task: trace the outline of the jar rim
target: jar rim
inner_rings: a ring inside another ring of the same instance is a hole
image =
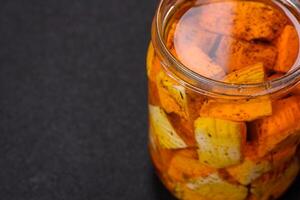
[[[211,96],[219,96],[244,98],[257,97],[269,95],[288,89],[299,83],[300,79],[300,65],[296,65],[300,62],[300,47],[299,49],[298,56],[292,70],[288,73],[278,78],[272,80],[268,80],[260,83],[248,84],[236,84],[228,83],[213,79],[199,74],[191,70],[183,64],[173,55],[165,44],[164,35],[164,29],[166,26],[165,16],[161,16],[164,4],[171,0],[161,0],[160,2],[154,19],[152,35],[152,41],[155,51],[159,51],[158,55],[162,58],[162,65],[166,72],[180,83],[191,89],[205,94]],[[288,1],[278,0],[282,5],[275,3],[280,6],[285,6],[288,4],[300,14],[300,8],[294,2]],[[299,25],[299,21],[294,14],[295,20],[292,19],[293,23],[297,23]],[[168,15],[174,7],[172,7],[167,12]],[[300,34],[297,28],[298,35],[300,40]],[[206,88],[210,88],[210,90],[204,89]]]

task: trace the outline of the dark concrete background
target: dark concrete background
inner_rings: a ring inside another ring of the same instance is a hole
[[[155,8],[156,0],[51,0],[47,1],[35,0],[2,0],[0,8],[0,158],[0,200],[168,200],[172,199],[153,174],[146,147],[147,137],[145,56],[148,42],[150,38],[150,24]],[[299,180],[283,199],[292,200],[300,200]]]

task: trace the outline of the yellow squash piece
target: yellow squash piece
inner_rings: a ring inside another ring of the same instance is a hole
[[[178,199],[183,200],[208,200],[204,197],[200,195],[202,194],[200,194],[195,191],[188,188],[183,184],[179,183],[180,184],[175,185],[174,194]]]
[[[254,133],[258,138],[258,152],[259,156],[263,156],[272,151],[276,151],[290,146],[299,144],[300,132],[300,96],[294,96],[275,102],[273,106],[273,115],[256,121],[254,124]]]
[[[201,107],[200,114],[201,117],[210,117],[223,119],[242,122],[243,121],[250,121],[261,118],[266,116],[270,116],[272,113],[272,106],[271,102],[269,98],[265,97],[266,98],[257,99],[253,99],[237,101],[218,101],[210,100],[207,102]]]
[[[283,30],[279,38],[277,39],[276,44],[278,50],[278,54],[277,61],[273,69],[278,72],[283,72],[285,73],[289,71],[295,62],[298,55],[299,47],[299,41],[298,34],[296,30],[293,26],[289,25],[287,25]]]
[[[272,168],[271,163],[266,159],[265,161],[264,159],[258,160],[254,160],[247,158],[246,158],[242,164],[228,168],[227,170],[229,174],[233,177],[240,183],[244,185],[248,185],[249,184],[254,180],[261,176],[262,175],[266,172],[270,171]]]
[[[172,126],[168,119],[166,114],[163,109],[160,108],[160,107],[149,105],[149,108],[150,122],[153,127],[153,131],[157,139],[159,144],[162,148],[171,149],[175,149],[186,148],[187,146],[183,140],[179,137],[175,130]]]
[[[231,200],[245,200],[248,194],[248,189],[245,187],[240,185],[232,184],[224,180],[220,177],[218,173],[214,173],[204,178],[201,178],[203,177],[188,182],[186,185],[187,188],[196,192],[205,199],[214,200],[222,200],[226,199]]]
[[[210,31],[226,35],[228,35],[244,40],[250,41],[256,39],[260,39],[264,40],[271,41],[278,36],[283,28],[287,22],[287,18],[278,10],[264,3],[251,1],[229,1],[223,2],[210,3],[203,5],[198,8],[201,13],[199,16],[199,26],[204,28]]]
[[[299,171],[299,161],[300,160],[296,159],[283,171],[278,171],[270,172],[254,182],[251,186],[251,193],[255,195],[258,199],[263,200],[268,200],[272,197],[276,199],[280,197],[288,188],[292,183],[296,177]]]
[[[158,95],[159,94],[161,104],[167,113],[175,113],[185,118],[188,118],[188,114],[187,107],[188,104],[186,95],[185,88],[174,81],[171,77],[167,76],[164,72],[160,72],[157,78]]]
[[[265,78],[265,70],[263,64],[264,63],[257,63],[257,64],[247,67],[242,68],[236,71],[229,74],[225,77],[224,82],[238,84],[251,84],[260,83],[264,82]]]
[[[253,65],[259,62],[263,63],[264,67],[272,69],[276,61],[277,55],[277,50],[274,46],[265,44],[259,44],[247,42],[233,38],[224,36],[221,40],[217,50],[215,54],[215,62],[219,65],[227,69],[227,72],[230,73],[245,67]]]
[[[197,151],[192,149],[188,149],[186,150],[181,150],[176,153],[171,161],[170,166],[168,170],[168,175],[172,180],[177,181],[184,182],[188,180],[200,177],[205,177],[212,173],[216,171],[216,170],[200,163],[199,162],[198,158]]]
[[[245,123],[239,122],[235,122],[226,120],[222,120],[213,118],[207,118],[199,117],[195,122],[195,135],[197,143],[199,148],[198,153],[200,162],[209,166],[217,168],[222,168],[241,163],[242,157],[242,148],[245,143],[246,137],[246,127]]]

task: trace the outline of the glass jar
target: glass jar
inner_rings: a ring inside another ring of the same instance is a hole
[[[158,175],[170,192],[179,199],[188,200],[214,200],[277,199],[283,194],[296,178],[299,171],[300,115],[300,71],[295,63],[292,70],[279,77],[271,77],[262,82],[247,84],[230,83],[203,76],[181,62],[171,51],[167,43],[167,34],[171,29],[168,23],[180,4],[194,1],[176,0],[162,0],[153,21],[152,34],[152,40],[149,46],[147,57],[147,63],[149,114],[149,147],[152,160]],[[299,24],[299,11],[295,5],[289,1],[271,1],[287,9],[293,14],[293,22],[297,27]],[[203,0],[205,4],[213,0]]]

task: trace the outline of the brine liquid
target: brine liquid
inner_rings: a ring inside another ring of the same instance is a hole
[[[200,0],[187,2],[178,7],[169,21],[166,39],[167,46],[177,59],[193,71],[207,77],[222,81],[226,81],[224,77],[230,73],[243,68],[258,64],[262,64],[267,73],[265,80],[275,74],[277,78],[283,74],[292,70],[294,63],[296,68],[299,46],[298,31],[299,25],[292,16],[289,10],[270,1],[266,1],[268,4],[262,2],[242,1],[207,1]]]

